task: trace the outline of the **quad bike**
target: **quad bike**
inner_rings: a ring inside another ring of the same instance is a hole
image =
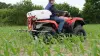
[[[34,38],[38,37],[38,34],[43,33],[47,34],[46,35],[46,37],[50,35],[49,34],[53,35],[53,33],[56,33],[57,35],[58,25],[60,23],[53,20],[47,19],[37,19],[39,18],[35,15],[32,15],[32,13],[28,13],[28,17],[27,15],[28,19],[27,22],[28,20],[28,29],[30,33],[31,33]],[[66,13],[65,17],[67,17],[66,21],[65,19],[66,23],[64,25],[62,32],[63,33],[67,34],[71,34],[79,36],[82,36],[85,40],[86,38],[86,33],[83,27],[85,24],[83,19],[79,17],[70,17],[69,13]],[[48,15],[44,13],[46,12],[43,13],[43,10],[42,13],[40,10],[41,14],[43,14]],[[51,14],[48,13],[50,16]]]

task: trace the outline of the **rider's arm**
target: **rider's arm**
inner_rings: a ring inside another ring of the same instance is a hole
[[[57,13],[63,13],[65,11],[57,10],[54,5],[52,5],[50,9],[52,12]]]

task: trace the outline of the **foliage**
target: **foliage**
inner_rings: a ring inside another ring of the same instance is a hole
[[[86,0],[86,2],[84,6],[85,6],[82,13],[83,16],[87,22],[88,23],[100,23],[100,18],[99,20],[100,16],[99,13],[100,15],[100,0]]]
[[[100,27],[99,23],[98,25],[94,24],[96,25],[87,25],[84,27],[87,32],[87,39],[83,42],[81,42],[78,36],[67,37],[59,36],[60,37],[60,41],[59,41],[56,39],[51,40],[56,43],[52,44],[44,44],[43,39],[42,41],[43,35],[42,36],[41,35],[39,39],[35,40],[34,41],[32,36],[31,38],[31,35],[27,32],[22,31],[21,33],[21,31],[17,31],[17,29],[27,29],[27,26],[12,26],[14,27],[8,26],[0,27],[0,56],[100,56],[100,33],[99,29],[100,31]],[[62,41],[61,39],[62,37]]]
[[[26,25],[27,19],[26,15],[27,13],[27,12],[38,9],[42,9],[42,6],[33,5],[32,2],[28,1],[23,1],[23,2],[15,4],[12,6],[8,8],[2,9],[0,9],[0,24],[4,24],[13,25]]]
[[[8,8],[12,5],[11,4],[7,4],[3,2],[0,2],[0,9]]]

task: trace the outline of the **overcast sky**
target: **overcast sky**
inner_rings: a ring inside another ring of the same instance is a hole
[[[55,0],[56,3],[60,3],[67,2],[69,5],[74,6],[80,9],[81,11],[84,5],[85,1],[86,0]],[[48,0],[32,0],[32,4],[33,3],[37,5],[42,5],[44,8],[48,2]],[[13,4],[17,4],[15,3],[19,2],[23,0],[0,0],[0,2],[10,3]]]

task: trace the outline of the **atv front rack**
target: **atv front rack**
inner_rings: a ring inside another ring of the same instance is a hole
[[[13,31],[22,32],[31,32],[29,31],[40,33],[40,32],[45,33],[50,32],[48,31],[43,31],[31,30],[25,30],[21,29],[19,30],[15,30]]]

